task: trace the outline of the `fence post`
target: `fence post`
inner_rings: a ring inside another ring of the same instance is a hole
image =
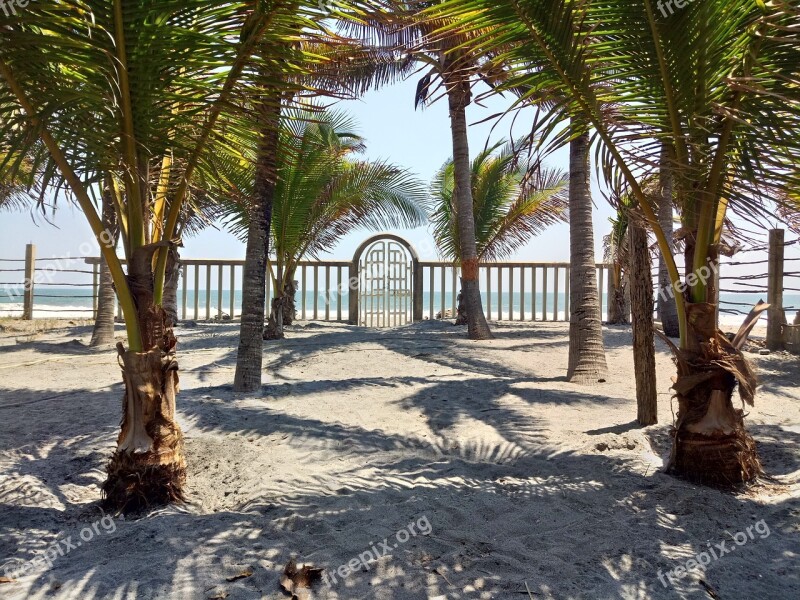
[[[34,289],[35,261],[35,244],[27,244],[25,256],[25,281],[23,299],[23,312],[22,319],[27,320],[33,319]]]
[[[359,260],[354,260],[351,264],[349,270],[348,292],[349,308],[349,323],[352,325],[359,325],[359,284],[360,280],[359,267]]]
[[[783,326],[785,319],[783,308],[784,249],[784,229],[774,229],[769,231],[768,278],[768,286],[767,301],[770,305],[768,312],[768,322],[766,343],[769,350],[779,350],[784,348],[783,331]]]
[[[423,321],[423,267],[418,259],[412,259],[412,266],[412,322]],[[454,266],[453,272],[455,277],[456,271]]]

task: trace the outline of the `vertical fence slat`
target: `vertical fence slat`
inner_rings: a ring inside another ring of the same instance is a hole
[[[571,273],[569,267],[565,267],[565,321],[570,321],[570,282]]]
[[[195,263],[194,268],[194,309],[193,320],[199,320],[199,275],[200,265]]]
[[[429,270],[429,319],[434,319],[434,292],[433,294],[435,277],[434,274],[434,267],[430,265]]]
[[[525,274],[525,268],[521,266],[520,271],[520,311],[519,320],[524,322],[525,318],[525,291],[526,287]]]
[[[325,300],[325,320],[328,321],[330,320],[330,269],[329,265],[325,265],[325,287],[326,291]]]
[[[442,266],[441,269],[441,282],[440,305],[441,315],[444,320],[446,313],[446,267]]]
[[[301,268],[301,276],[302,280],[301,285],[301,304],[302,320],[306,320],[306,312],[307,280],[307,276],[306,267],[304,264]]]
[[[187,291],[188,285],[187,281],[188,277],[188,265],[183,265],[181,268],[181,278],[182,296],[181,319],[186,321],[187,305]]]
[[[514,272],[514,268],[509,266],[509,307],[508,320],[513,322],[514,314],[514,306],[513,308],[514,300],[514,280],[513,276]]]
[[[316,320],[318,319],[318,281],[319,277],[318,272],[318,265],[315,264],[313,267],[313,319]]]
[[[26,247],[24,273],[25,284],[23,294],[23,311],[22,320],[33,320],[34,291],[35,273],[35,244],[27,244]]]
[[[768,262],[768,284],[767,300],[770,305],[767,314],[767,326],[766,345],[771,350],[778,350],[784,348],[783,329],[783,323],[785,316],[783,309],[784,261],[784,229],[771,229],[769,233]]]
[[[205,288],[206,306],[206,320],[210,320],[210,305],[211,275],[212,267],[210,264],[206,266],[206,284]]]
[[[547,284],[547,272],[548,270],[546,266],[543,269],[543,297],[542,320],[547,322],[547,295],[548,291]]]
[[[502,289],[503,269],[502,267],[498,267],[497,288],[497,316],[499,322],[503,319],[503,293]]]
[[[217,300],[218,304],[217,309],[218,314],[217,317],[220,321],[222,320],[223,298],[223,266],[221,263],[218,267],[218,281]]]
[[[342,267],[338,265],[337,270],[337,321],[342,321],[342,281],[343,283],[342,274]]]
[[[489,266],[486,270],[486,292],[487,296],[486,309],[486,318],[491,320],[491,267]]]
[[[537,295],[537,268],[534,266],[532,270],[532,321],[536,321]]]
[[[93,316],[95,320],[97,319],[98,301],[99,290],[98,279],[98,264],[92,264],[92,294]]]
[[[559,289],[559,268],[557,265],[554,269],[554,292],[553,315],[553,321],[558,321]]]
[[[229,266],[230,270],[229,294],[230,306],[230,315],[231,319],[235,319],[235,264],[231,263]]]

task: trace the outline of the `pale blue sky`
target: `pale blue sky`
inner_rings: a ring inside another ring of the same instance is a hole
[[[422,110],[414,110],[415,77],[408,81],[366,94],[361,100],[338,103],[337,107],[350,113],[358,124],[358,130],[367,140],[367,157],[386,159],[415,173],[425,182],[429,182],[437,170],[451,154],[451,139],[447,103],[441,100]],[[54,215],[48,215],[52,225],[40,215],[31,215],[28,211],[0,213],[0,258],[23,258],[25,243],[36,243],[38,257],[77,256],[89,246],[97,247],[84,216],[76,208],[62,203]],[[473,124],[505,110],[511,103],[510,99],[494,97],[482,106],[472,104],[468,109],[471,151],[473,157],[487,142],[509,137],[512,117],[508,116],[492,129],[496,122]],[[182,255],[186,258],[244,258],[244,245],[224,230],[209,229],[194,237],[186,239]],[[567,225],[556,225],[531,241],[513,258],[529,261],[569,261],[569,231]],[[594,213],[596,258],[602,260],[602,239],[609,229],[608,218],[614,213],[601,194],[593,171],[592,189],[596,207]],[[425,228],[401,232],[418,250],[423,258],[435,258],[435,251],[431,237]],[[357,230],[343,239],[327,256],[339,259],[349,259],[357,245],[370,234],[364,230]],[[534,112],[528,109],[516,117],[514,133],[518,136],[528,132]],[[568,154],[565,147],[549,157],[549,165],[567,170]],[[799,250],[795,247],[787,250],[792,255]]]
[[[338,103],[337,108],[345,110],[355,118],[359,131],[367,140],[367,157],[386,159],[415,173],[427,184],[451,153],[451,140],[446,100],[441,100],[422,110],[414,110],[415,77],[408,81],[366,94],[361,100]],[[31,242],[37,245],[37,255],[43,257],[78,255],[80,247],[90,241],[96,249],[87,221],[76,207],[61,204],[54,215],[47,215],[53,226],[39,214],[32,216],[28,211],[0,213],[0,258],[18,258],[23,256],[25,244]],[[209,229],[194,237],[186,239],[182,255],[187,258],[244,258],[244,246],[230,234],[221,230]],[[568,227],[559,224],[535,239],[519,252],[517,258],[534,261],[567,261],[569,256]],[[512,119],[509,115],[491,132],[493,122],[471,125],[470,130],[471,155],[480,150],[491,136],[492,141],[509,137]],[[595,213],[596,236],[595,245],[600,259],[602,237],[609,227],[607,219],[613,212],[600,196],[595,182],[593,186],[598,209]],[[504,110],[510,105],[510,99],[494,98],[483,107],[473,104],[468,109],[468,123],[475,123]],[[356,246],[369,235],[362,229],[349,235],[329,254],[332,258],[349,259]],[[433,258],[435,254],[430,236],[425,228],[403,232],[425,258]],[[515,135],[524,134],[530,126],[533,110],[529,110],[516,117]],[[550,165],[567,169],[568,152],[563,150],[550,157]]]

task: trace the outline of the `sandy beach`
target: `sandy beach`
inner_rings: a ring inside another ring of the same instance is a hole
[[[105,466],[117,438],[122,388],[115,350],[88,350],[89,326],[76,324],[33,333],[4,321],[0,344],[0,563],[13,581],[0,584],[0,598],[282,599],[279,578],[290,557],[326,569],[324,581],[314,587],[314,598],[358,600],[745,598],[800,598],[800,363],[795,355],[749,355],[759,368],[761,386],[746,422],[756,438],[768,478],[736,494],[696,486],[663,474],[673,410],[669,387],[674,368],[665,346],[658,342],[659,424],[642,429],[637,424],[629,327],[604,327],[610,375],[607,382],[584,388],[566,383],[567,323],[493,323],[496,340],[475,343],[449,323],[428,321],[393,330],[370,330],[335,324],[301,323],[289,329],[287,340],[264,343],[266,383],[261,394],[248,396],[232,392],[238,323],[205,323],[178,329],[181,378],[178,412],[186,440],[189,503],[126,519],[101,513],[98,504]]]

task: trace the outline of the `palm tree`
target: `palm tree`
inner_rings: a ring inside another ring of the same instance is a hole
[[[638,203],[664,257],[676,295],[681,345],[674,348],[679,373],[674,387],[679,405],[669,471],[696,481],[726,485],[749,480],[762,472],[753,440],[744,427],[743,412],[733,407],[732,395],[737,383],[742,401],[752,405],[756,378],[740,350],[763,305],[755,310],[732,342],[719,332],[709,283],[727,213],[730,209],[752,220],[775,212],[771,200],[781,201],[781,190],[797,189],[800,178],[794,159],[800,152],[800,87],[794,83],[800,58],[800,33],[795,26],[800,16],[800,6],[783,0],[767,4],[745,0],[689,3],[669,16],[660,13],[652,0],[574,3],[567,0],[450,0],[436,18],[462,19],[463,28],[489,32],[480,40],[483,52],[514,68],[508,85],[529,85],[531,90],[559,90],[567,101],[550,110],[550,132],[566,117],[577,116],[593,127],[607,180],[625,183]],[[683,281],[669,240],[658,222],[657,208],[640,183],[659,163],[663,146],[670,148],[669,167],[681,215],[685,260]]]
[[[379,47],[394,49],[405,57],[396,61],[392,70],[386,65],[376,73],[383,82],[408,72],[409,66],[416,64],[427,71],[418,83],[414,106],[423,106],[432,99],[439,84],[448,102],[453,150],[455,210],[453,216],[459,230],[462,298],[467,312],[468,335],[470,339],[490,339],[492,335],[483,312],[478,276],[478,258],[470,180],[470,152],[467,132],[466,109],[472,102],[472,86],[477,80],[491,83],[499,70],[469,50],[470,32],[453,39],[434,38],[430,35],[439,27],[448,25],[444,20],[433,21],[422,17],[426,8],[441,4],[440,0],[429,1],[391,2],[392,10],[374,13],[348,25],[347,30],[355,32],[359,38],[367,41],[378,40]]]
[[[608,324],[630,324],[630,290],[628,234],[629,221],[628,216],[630,195],[618,196],[619,202],[616,216],[608,219],[612,227],[610,233],[604,237],[604,261],[611,264],[611,293],[608,299]]]
[[[542,167],[538,156],[527,151],[524,145],[499,142],[476,156],[471,165],[471,184],[477,256],[479,263],[507,257],[549,226],[565,219],[567,203],[567,175],[563,172]],[[459,228],[454,218],[455,206],[455,165],[450,159],[438,172],[432,184],[432,199],[431,216],[434,238],[440,254],[448,260],[460,263]],[[467,310],[460,292],[456,325],[467,324]]]
[[[277,68],[264,70],[254,75],[265,82],[266,95],[247,99],[252,106],[243,112],[255,114],[254,130],[259,131],[259,139],[252,144],[237,144],[243,147],[258,146],[254,157],[256,181],[252,187],[252,197],[247,198],[234,194],[249,211],[243,286],[243,300],[234,387],[235,391],[248,392],[260,389],[262,373],[266,270],[268,261],[273,200],[277,178],[278,133],[282,110],[308,96],[331,95],[338,97],[355,97],[367,90],[407,71],[410,65],[397,64],[395,49],[363,47],[359,42],[339,35],[331,36],[323,23],[333,16],[343,24],[356,17],[346,4],[339,3],[336,13],[329,13],[328,6],[318,3],[317,28],[310,27],[309,22],[294,10],[295,3],[286,3],[283,13],[289,17],[283,22],[288,37],[296,39],[287,49],[293,56]],[[294,315],[287,304],[283,312],[284,324],[289,324]],[[297,65],[290,71],[285,70],[285,64]],[[270,47],[265,47],[264,54],[270,54]],[[291,286],[294,282],[289,280],[286,285]],[[251,172],[245,169],[245,177]]]
[[[364,150],[364,140],[353,132],[353,122],[343,113],[332,111],[292,111],[283,119],[279,134],[275,184],[271,214],[271,246],[275,256],[274,298],[268,324],[263,337],[270,339],[283,338],[283,328],[294,315],[295,275],[300,260],[305,257],[314,257],[333,246],[342,236],[358,227],[377,229],[418,226],[425,223],[427,216],[424,210],[425,190],[408,172],[384,162],[370,162],[356,159],[356,155]],[[226,202],[221,207],[221,217],[228,221],[230,228],[240,235],[249,230],[250,218],[245,202]],[[240,180],[247,182],[251,177],[243,175]]]
[[[606,380],[607,366],[602,331],[601,304],[597,281],[594,248],[594,236],[590,179],[590,134],[575,121],[573,126],[580,133],[569,142],[570,183],[569,188],[570,247],[570,313],[569,346],[567,379],[572,383],[587,384]]]
[[[272,58],[278,59],[286,40],[272,28],[277,12],[266,3],[232,2],[132,1],[63,0],[56,9],[37,2],[25,8],[25,18],[8,20],[0,29],[0,140],[13,152],[27,152],[33,135],[39,137],[36,160],[51,165],[85,214],[109,268],[125,320],[128,346],[118,345],[126,388],[122,426],[103,490],[108,506],[123,511],[182,498],[185,469],[182,434],[174,416],[177,387],[176,341],[164,304],[164,288],[177,264],[175,252],[186,213],[186,200],[194,176],[206,172],[208,152],[221,138],[215,127],[221,114],[230,107],[259,44],[271,36]],[[110,176],[113,203],[128,264],[127,273],[116,254],[114,236],[107,231],[95,208],[101,185]]]

